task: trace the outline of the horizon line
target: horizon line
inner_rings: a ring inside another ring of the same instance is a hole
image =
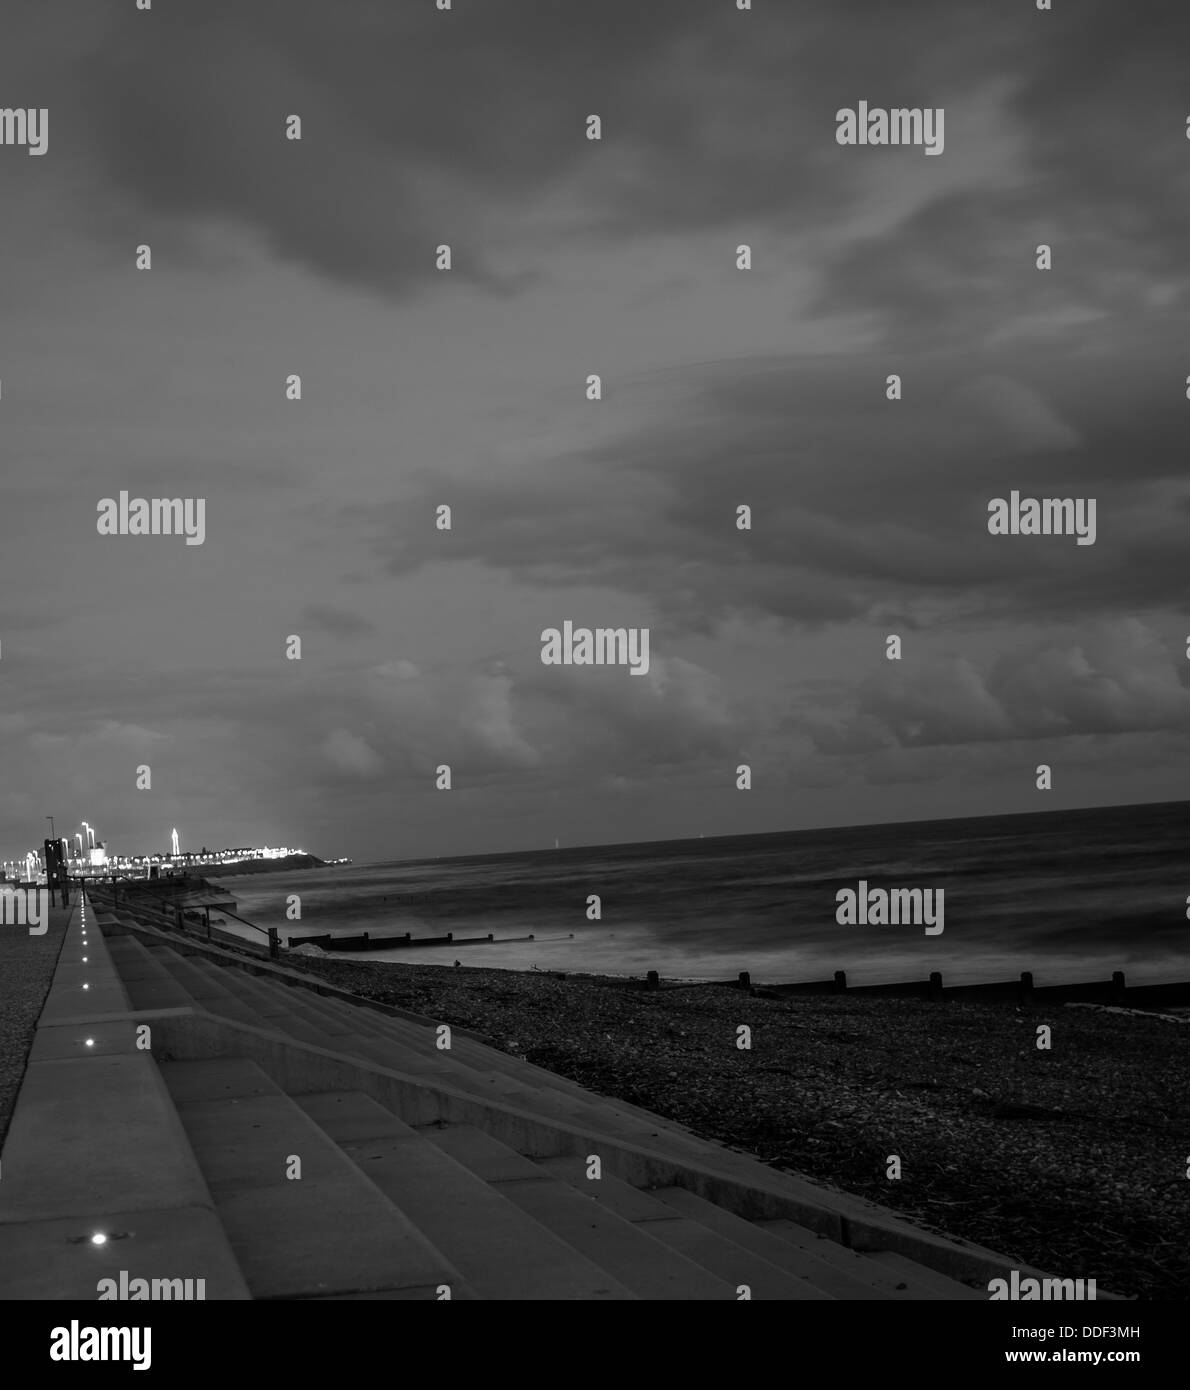
[[[352,867],[360,868],[425,862],[435,860],[452,860],[532,854],[552,854],[575,850],[620,848],[625,846],[692,843],[699,840],[716,841],[777,835],[826,833],[839,830],[857,830],[895,826],[911,827],[959,821],[982,821],[1015,817],[1087,813],[1106,810],[1129,810],[1145,807],[1190,804],[1190,798],[1172,798],[1167,800],[1121,803],[1109,803],[1091,806],[1055,808],[1050,810],[1000,812],[977,816],[955,815],[900,821],[848,822],[829,825],[770,831],[752,831],[729,834],[683,836],[623,841],[600,841],[549,848],[475,852],[449,855],[423,855],[396,860],[354,861]]]

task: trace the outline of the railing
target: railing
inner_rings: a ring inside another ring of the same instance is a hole
[[[264,933],[268,940],[270,957],[275,958],[279,955],[279,935],[276,928],[263,928],[245,919],[238,914],[225,908],[220,908],[222,912],[256,931]],[[210,938],[209,907],[206,911],[206,918],[208,941]]]
[[[146,898],[154,897],[161,907],[158,915],[169,918],[171,909],[175,929],[183,933],[187,931],[186,917],[201,907],[207,942],[213,941],[210,919],[211,904],[193,904],[188,911],[180,902],[168,903],[168,895],[162,895],[147,888],[149,881],[138,882],[134,890],[125,892],[125,904],[128,911],[135,912]],[[276,928],[263,928],[221,904],[215,904],[221,912],[266,937],[270,958],[277,958],[279,954],[279,934]],[[113,909],[119,906],[117,885],[114,880],[108,887],[98,890],[107,894],[109,890]],[[182,896],[183,888],[171,886],[175,897]],[[87,889],[94,894],[98,885],[90,884]]]

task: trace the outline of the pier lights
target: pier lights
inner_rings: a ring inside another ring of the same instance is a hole
[[[85,982],[82,986],[83,991],[84,990],[89,990],[89,984]]]
[[[90,1239],[92,1245],[101,1246],[107,1244],[107,1235],[102,1232],[94,1232]]]
[[[91,1038],[87,1038],[85,1041],[85,1046],[89,1048],[94,1046],[94,1040]]]

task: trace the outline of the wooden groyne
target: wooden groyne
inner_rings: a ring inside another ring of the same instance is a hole
[[[704,982],[662,982],[657,971],[649,971],[645,981],[636,984],[645,989],[697,988],[712,985],[742,988],[759,997],[780,998],[811,994],[900,997],[937,1001],[1006,1002],[1029,1004],[1095,1003],[1140,1008],[1158,1008],[1190,1005],[1190,981],[1166,984],[1127,986],[1124,971],[1114,971],[1110,980],[1038,986],[1032,971],[1023,971],[1017,979],[950,986],[945,985],[941,972],[932,972],[925,980],[852,986],[841,969],[831,979],[753,986],[749,971],[741,971],[736,979]]]
[[[451,945],[504,944],[533,941],[534,935],[521,937],[496,939],[492,933],[486,935],[467,938],[456,938],[452,932],[440,937],[414,938],[410,933],[376,936],[364,931],[361,935],[337,936],[326,934],[299,937],[290,935],[286,941],[289,948],[310,944],[328,951],[370,951]]]

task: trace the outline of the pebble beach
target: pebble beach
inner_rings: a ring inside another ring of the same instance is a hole
[[[1190,1026],[1177,1020],[1097,1009],[823,996],[768,999],[720,985],[643,991],[638,982],[621,978],[292,958],[288,961],[355,993],[477,1031],[499,1047],[602,1093],[639,1105],[770,1163],[879,1203],[926,1227],[972,1240],[1060,1277],[1095,1278],[1101,1291],[1148,1300],[1190,1297],[1190,1182],[1187,1178],[1187,1135],[1190,1131]],[[1053,1030],[1050,1050],[1035,1046],[1040,1023]],[[736,1047],[739,1025],[751,1028],[751,1049]],[[900,1157],[902,1178],[887,1178],[887,1159]]]

